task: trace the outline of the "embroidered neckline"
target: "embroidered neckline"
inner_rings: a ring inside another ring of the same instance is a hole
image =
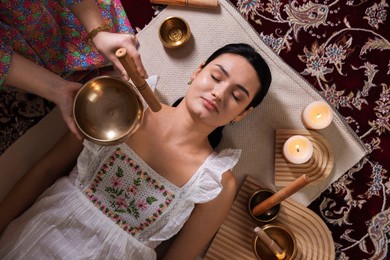
[[[139,164],[150,174],[152,174],[154,178],[158,179],[160,182],[165,183],[169,183],[169,185],[172,185],[174,189],[178,189],[181,191],[186,190],[188,186],[192,186],[191,185],[202,171],[217,154],[215,151],[209,155],[199,168],[198,168],[188,181],[182,186],[180,187],[171,182],[159,174],[151,167],[140,157],[138,155],[132,148],[125,143],[119,145],[119,148],[120,147],[128,151],[131,155],[131,156],[135,158],[138,163]]]

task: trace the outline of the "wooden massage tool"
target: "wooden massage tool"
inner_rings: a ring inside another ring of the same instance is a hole
[[[127,53],[126,48],[120,48],[114,53],[119,60],[125,69],[127,73],[150,108],[153,112],[157,112],[162,108],[161,104],[144,78],[141,77],[137,71],[134,62],[131,57]]]

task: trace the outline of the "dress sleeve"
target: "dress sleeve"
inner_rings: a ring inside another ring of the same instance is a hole
[[[4,23],[0,21],[0,90],[4,88],[4,83],[7,77],[11,63],[13,52],[12,46],[10,45],[12,42],[11,38],[7,32],[9,29]]]
[[[115,149],[115,146],[102,146],[91,142],[85,139],[83,143],[84,147],[77,160],[77,177],[75,177],[75,182],[76,186],[78,186],[82,188],[90,181],[107,154],[108,154]]]
[[[217,154],[214,158],[207,163],[196,181],[191,189],[188,199],[192,201],[194,204],[198,204],[205,203],[217,197],[221,191],[223,187],[221,182],[223,173],[229,170],[232,170],[237,163],[239,159],[241,154],[241,150],[237,149],[224,149]]]
[[[69,6],[77,4],[85,0],[65,0],[66,5]]]
[[[178,233],[191,214],[196,204],[205,203],[212,200],[218,196],[223,188],[221,182],[223,173],[233,168],[237,163],[241,154],[241,150],[237,149],[224,149],[217,154],[210,160],[205,163],[196,179],[188,189],[183,192],[180,196],[179,202],[175,206],[174,212],[170,216],[170,220],[160,232],[149,239],[153,241],[162,241],[167,240]]]

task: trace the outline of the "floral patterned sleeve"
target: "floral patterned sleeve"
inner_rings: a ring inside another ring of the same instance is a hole
[[[65,0],[66,5],[69,6],[79,3],[85,0]]]
[[[0,21],[0,90],[4,88],[3,85],[5,81],[8,74],[10,65],[11,63],[11,59],[13,52],[13,50],[10,44],[12,42],[10,37],[6,32],[8,31],[5,24]]]
[[[56,0],[36,1],[14,0],[0,0],[0,89],[4,88],[4,83],[8,74],[13,53],[17,53],[20,55],[58,75],[68,75],[75,71],[91,70],[109,65],[107,61],[98,51],[95,47],[90,45],[86,38],[87,34],[84,28],[69,9],[69,5],[76,4],[85,0]],[[96,2],[102,13],[104,19],[111,27],[113,32],[122,33],[132,33],[133,30],[122,6],[120,0],[97,0]]]

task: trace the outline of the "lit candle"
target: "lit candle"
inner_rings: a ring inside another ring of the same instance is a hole
[[[273,253],[277,258],[278,259],[284,259],[286,255],[285,253],[274,240],[271,239],[268,235],[263,229],[259,227],[255,227],[254,231],[257,235],[267,246]]]
[[[326,127],[332,122],[333,118],[333,112],[331,107],[324,101],[315,101],[311,103],[304,109],[302,116],[303,123],[307,128],[312,129],[322,129]]]
[[[301,164],[307,162],[312,157],[313,151],[313,146],[309,139],[303,136],[299,135],[296,135],[291,137],[284,143],[283,148],[283,154],[286,159],[290,162],[296,164]]]

